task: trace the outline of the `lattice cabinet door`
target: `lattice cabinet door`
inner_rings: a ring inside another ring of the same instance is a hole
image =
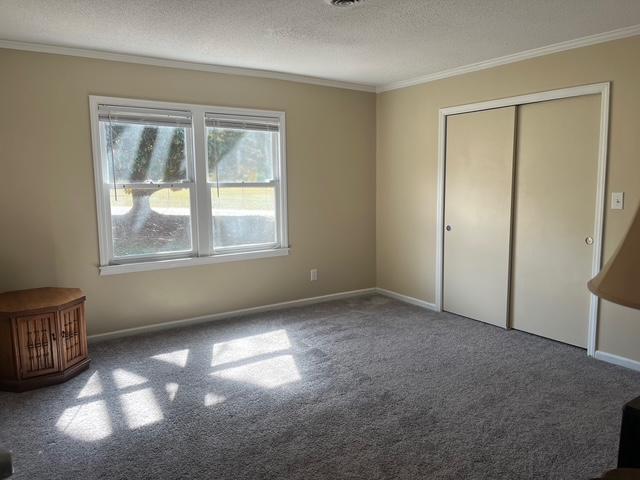
[[[58,371],[59,365],[56,331],[56,313],[45,313],[16,319],[19,346],[21,377],[25,378],[43,375]]]
[[[87,349],[84,316],[84,308],[82,303],[65,310],[60,311],[60,323],[61,351],[64,369],[86,358],[87,354]]]

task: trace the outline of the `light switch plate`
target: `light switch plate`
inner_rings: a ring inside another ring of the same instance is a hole
[[[612,193],[611,202],[611,209],[617,209],[622,210],[624,207],[624,192],[614,192]]]

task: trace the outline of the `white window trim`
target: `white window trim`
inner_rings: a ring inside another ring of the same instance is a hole
[[[167,259],[165,258],[154,261],[150,261],[137,263],[126,263],[115,265],[108,265],[99,267],[101,276],[125,273],[139,272],[160,270],[176,268],[200,266],[220,263],[224,263],[243,260],[249,260],[283,256],[287,256],[290,252],[290,248],[285,248],[281,247],[267,250],[236,253],[229,253],[213,255],[204,257],[199,257]]]
[[[281,111],[262,110],[142,100],[90,95],[89,100],[98,229],[100,262],[99,269],[100,275],[148,271],[282,256],[289,255],[287,202],[286,153],[286,124],[285,113]],[[190,257],[186,257],[182,254],[150,255],[143,262],[138,258],[126,263],[112,263],[111,252],[112,241],[110,227],[111,223],[108,192],[103,187],[103,163],[101,158],[98,108],[100,104],[173,110],[191,110],[193,117],[193,125],[191,131],[193,136],[195,175],[192,199],[192,224],[195,224],[192,237],[193,251]],[[214,113],[260,117],[278,117],[280,124],[280,161],[276,163],[274,173],[276,177],[276,217],[279,242],[275,247],[269,244],[265,247],[257,246],[251,251],[235,248],[221,248],[217,254],[209,249],[209,233],[211,229],[211,202],[207,179],[207,163],[198,160],[206,157],[205,113]],[[199,256],[193,252],[201,252]]]

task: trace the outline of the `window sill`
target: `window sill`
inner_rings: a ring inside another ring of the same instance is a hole
[[[221,254],[204,257],[195,257],[159,260],[144,262],[122,264],[101,266],[99,270],[101,276],[128,273],[187,267],[229,262],[274,257],[289,255],[289,248],[278,248],[276,249]]]

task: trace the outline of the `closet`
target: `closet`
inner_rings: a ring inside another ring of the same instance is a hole
[[[446,122],[442,302],[443,310],[506,328],[513,328],[585,348],[587,344],[590,298],[586,283],[591,277],[595,223],[600,117],[600,95],[588,95],[447,116]]]

